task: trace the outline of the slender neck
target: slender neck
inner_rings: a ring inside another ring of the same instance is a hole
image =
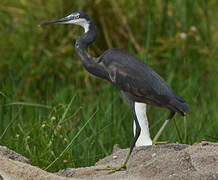
[[[78,38],[75,45],[76,51],[77,54],[80,60],[87,71],[93,75],[108,80],[108,78],[107,74],[104,70],[100,64],[98,64],[97,59],[88,54],[88,47],[96,40],[97,36],[97,31],[95,25],[92,21],[89,22],[88,31]]]
[[[97,36],[97,31],[95,25],[92,21],[90,21],[88,29],[88,31],[83,34],[83,35],[78,38],[75,45],[76,49],[76,52],[79,58],[85,67],[86,68],[87,68],[86,66],[93,63],[93,57],[90,57],[92,56],[88,54],[88,47],[96,40]]]

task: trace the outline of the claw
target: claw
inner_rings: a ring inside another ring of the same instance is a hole
[[[126,165],[125,164],[121,164],[123,165],[116,167],[112,167],[100,168],[94,169],[98,171],[105,170],[109,170],[109,174],[114,173],[117,171],[119,171],[123,169],[126,169]]]
[[[158,144],[168,144],[170,142],[168,141],[156,141],[154,142],[153,140],[152,144],[152,148],[153,147]]]
[[[132,149],[130,149],[127,155],[125,160],[124,161],[121,165],[121,166],[116,167],[112,167],[100,168],[96,169],[97,171],[100,170],[112,170],[108,173],[110,174],[111,173],[115,173],[113,172],[119,171],[123,169],[126,169],[126,165],[130,157],[132,151],[130,150]]]

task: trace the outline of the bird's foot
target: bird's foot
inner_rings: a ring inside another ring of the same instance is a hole
[[[168,141],[153,141],[152,143],[152,147],[153,147],[158,144],[168,144],[170,142]]]
[[[109,172],[109,174],[114,173],[117,171],[124,170],[126,169],[126,165],[124,163],[120,166],[116,167],[112,167],[100,168],[94,169],[98,171],[104,170],[108,170]]]

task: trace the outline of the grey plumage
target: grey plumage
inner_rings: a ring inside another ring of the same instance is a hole
[[[53,23],[70,24],[76,24],[84,27],[85,33],[77,39],[75,46],[76,52],[85,69],[90,73],[95,76],[106,80],[110,82],[120,90],[126,100],[132,111],[133,117],[135,122],[136,130],[134,138],[131,145],[130,150],[125,160],[121,166],[114,170],[119,170],[124,167],[125,167],[131,153],[140,134],[141,130],[140,124],[137,117],[136,110],[136,104],[141,103],[149,104],[155,106],[168,109],[170,110],[170,114],[168,118],[164,124],[155,137],[153,141],[157,140],[167,123],[173,117],[176,112],[183,116],[189,111],[189,107],[187,103],[171,89],[169,85],[154,71],[147,65],[135,57],[123,50],[115,48],[105,51],[101,56],[97,58],[93,57],[88,54],[88,48],[96,39],[97,35],[97,31],[95,25],[89,17],[89,16],[82,12],[76,12],[64,18],[57,20],[44,23],[41,25],[55,24]],[[149,133],[148,131],[149,142],[151,142]]]
[[[141,102],[155,106],[169,109],[169,110],[177,112],[182,115],[190,110],[186,102],[172,90],[166,82],[154,71],[148,66],[133,56],[124,51],[120,49],[109,49],[99,58],[99,62],[101,62],[101,66],[104,68],[108,75],[107,79],[119,89],[126,93],[129,98],[137,102]]]

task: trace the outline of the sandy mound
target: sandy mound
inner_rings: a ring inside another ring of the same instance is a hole
[[[121,179],[130,180],[145,179],[158,180],[162,179],[177,180],[191,180],[218,180],[218,143],[203,142],[199,144],[195,144],[191,146],[179,144],[160,145],[153,148],[151,147],[141,147],[135,148],[125,170],[110,174],[106,171],[96,171],[95,168],[120,165],[125,157],[128,150],[126,149],[120,149],[116,147],[113,154],[97,162],[95,166],[83,168],[70,168],[59,171],[56,175],[46,172],[36,167],[29,165],[24,157],[16,155],[17,159],[13,157],[13,151],[8,150],[10,156],[2,152],[2,148],[0,148],[0,179],[8,180],[9,179],[51,179],[55,180],[68,179],[102,179],[106,180]]]

